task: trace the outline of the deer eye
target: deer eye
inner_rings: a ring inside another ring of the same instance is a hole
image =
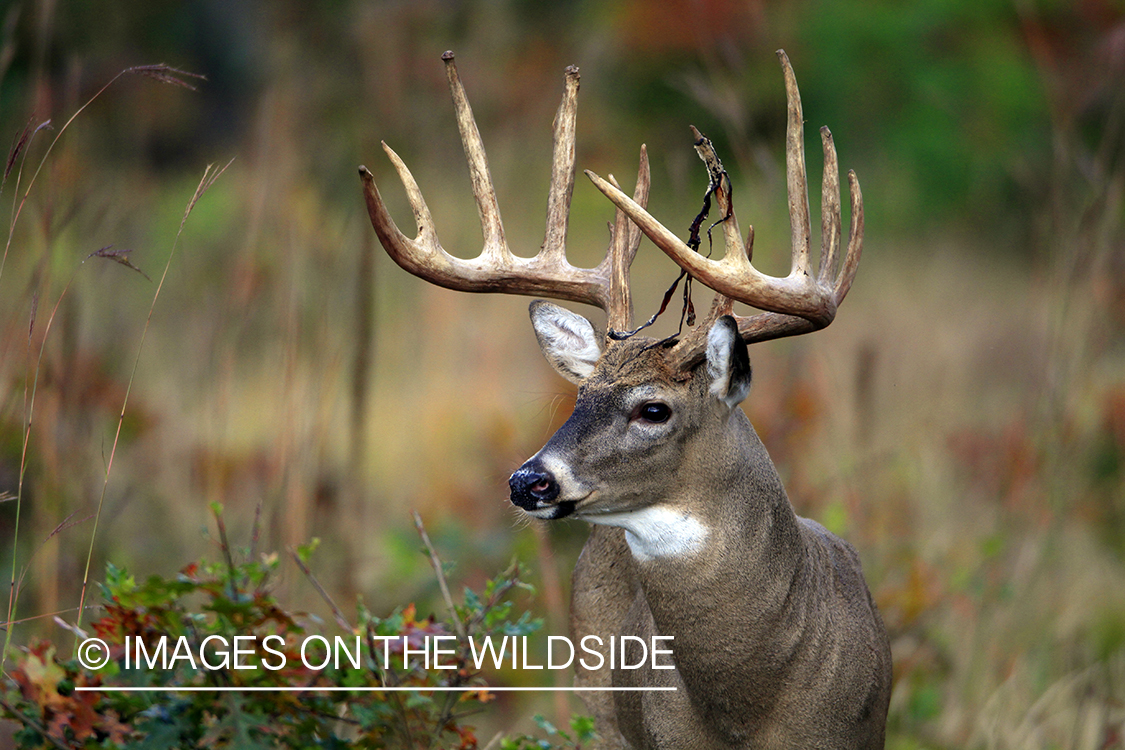
[[[669,406],[661,402],[652,401],[641,405],[637,413],[637,417],[642,420],[651,423],[664,423],[671,417],[671,410]]]

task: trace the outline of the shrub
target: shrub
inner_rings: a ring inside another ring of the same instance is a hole
[[[464,719],[494,698],[472,658],[469,640],[526,636],[542,625],[525,610],[518,612],[511,597],[518,589],[530,590],[517,563],[475,592],[466,588],[461,605],[451,604],[447,619],[419,618],[413,603],[380,618],[358,603],[358,622],[353,627],[329,598],[341,634],[325,635],[314,616],[285,610],[269,591],[280,562],[276,553],[238,563],[224,541],[224,561],[191,563],[173,577],[154,576],[140,583],[127,571],[109,563],[102,588],[104,615],[92,625],[93,634],[109,649],[107,654],[76,648],[74,658],[61,659],[58,646],[42,641],[16,651],[0,705],[3,717],[22,725],[14,736],[17,748],[165,748],[170,747],[259,748],[478,748],[477,737]],[[564,747],[579,747],[593,736],[590,719],[574,719],[571,736],[536,716],[540,728]],[[551,741],[523,735],[498,741],[504,750],[556,747]],[[458,644],[442,650],[442,660],[419,656],[436,637]],[[294,561],[320,589],[305,564],[316,543],[293,551]],[[429,548],[443,592],[447,591],[439,559]],[[88,634],[70,628],[84,642]]]

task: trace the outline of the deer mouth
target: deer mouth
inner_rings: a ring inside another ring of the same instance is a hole
[[[564,518],[572,515],[575,511],[578,501],[566,500],[568,501],[561,501],[554,506],[554,514],[550,516],[551,520]]]
[[[554,504],[544,505],[537,507],[528,508],[518,505],[522,511],[535,518],[542,520],[556,520],[572,516],[574,514],[578,501],[571,501],[561,501]]]

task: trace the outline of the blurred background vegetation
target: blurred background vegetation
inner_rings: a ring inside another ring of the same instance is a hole
[[[0,271],[0,492],[21,496],[18,538],[15,500],[0,505],[3,578],[24,574],[13,641],[62,636],[49,615],[73,622],[107,462],[148,311],[186,206],[207,163],[235,160],[189,217],[143,345],[93,547],[93,572],[110,560],[140,576],[168,573],[215,550],[206,532],[209,502],[223,502],[232,536],[246,538],[259,508],[266,532],[259,549],[280,549],[321,537],[316,574],[340,601],[360,594],[376,613],[410,601],[441,607],[408,513],[417,508],[456,580],[475,585],[517,556],[538,572],[547,633],[565,634],[566,581],[586,531],[579,522],[531,528],[508,508],[506,478],[567,416],[574,392],[543,363],[526,320],[526,299],[458,294],[430,287],[399,270],[378,248],[364,210],[355,167],[368,164],[404,228],[411,214],[379,142],[390,143],[418,177],[448,250],[475,257],[480,234],[439,56],[453,48],[486,144],[512,248],[530,256],[541,243],[553,117],[566,64],[582,67],[577,164],[631,185],[641,142],[653,157],[653,213],[684,232],[699,208],[705,176],[690,146],[689,122],[713,137],[732,175],[741,222],[756,225],[758,265],[780,275],[789,263],[783,165],[784,95],[774,49],[787,49],[803,93],[813,185],[821,169],[816,126],[832,127],[843,168],[856,170],[864,186],[867,242],[859,277],[836,323],[814,336],[754,346],[755,388],[745,406],[781,470],[795,506],[855,543],[892,636],[896,664],[889,747],[1104,748],[1125,746],[1125,6],[1118,0],[921,0],[912,3],[757,0],[233,1],[150,3],[7,2],[0,19],[0,134],[11,142],[50,119],[10,161],[0,205],[12,224]],[[605,251],[609,205],[581,176],[576,186],[569,247],[573,263],[593,266]],[[124,67],[160,62],[207,76],[195,93],[138,76],[121,77],[64,131],[28,192],[30,178],[69,116]],[[633,273],[638,316],[648,316],[675,271],[645,242]],[[480,723],[523,732],[534,707],[502,700]],[[290,568],[281,597],[293,606],[324,610],[305,578]],[[122,249],[151,280],[90,253]]]

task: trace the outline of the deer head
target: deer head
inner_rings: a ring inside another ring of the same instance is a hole
[[[579,315],[546,302],[533,302],[530,314],[541,348],[558,373],[580,385],[574,413],[543,448],[510,477],[511,501],[530,515],[544,520],[574,516],[594,523],[623,527],[633,551],[646,557],[675,555],[693,547],[705,534],[699,520],[719,503],[693,508],[696,496],[730,480],[719,472],[744,465],[743,440],[724,434],[749,426],[740,422],[729,424],[732,411],[750,390],[751,372],[746,346],[740,339],[734,318],[726,314],[712,325],[707,337],[705,373],[686,373],[669,366],[667,352],[647,338],[615,343],[603,353],[591,324]],[[664,519],[672,524],[667,528],[652,528]]]
[[[614,179],[585,174],[617,206],[607,257],[594,269],[575,268],[565,258],[567,223],[574,182],[578,70],[567,68],[563,98],[554,122],[554,154],[544,243],[534,257],[515,256],[508,247],[481,139],[450,52],[443,55],[484,236],[481,256],[469,261],[449,255],[441,246],[420,190],[401,158],[383,144],[406,189],[417,227],[415,239],[407,238],[391,220],[369,170],[360,168],[369,215],[384,248],[404,270],[454,291],[519,293],[593,305],[607,313],[607,331],[600,335],[586,318],[540,299],[530,305],[534,331],[549,364],[579,387],[574,413],[545,446],[510,477],[511,502],[539,519],[580,518],[596,524],[575,572],[571,620],[577,636],[658,633],[676,638],[675,670],[627,672],[578,668],[578,680],[587,686],[665,685],[678,693],[645,698],[617,693],[586,700],[609,747],[881,747],[889,689],[890,649],[852,549],[818,525],[795,516],[767,453],[738,405],[750,390],[749,343],[814,331],[830,324],[854,279],[863,243],[863,206],[858,180],[850,171],[851,226],[846,250],[842,252],[840,185],[833,136],[823,127],[822,246],[815,272],[811,265],[811,235],[799,92],[788,58],[779,50],[788,102],[786,154],[792,252],[791,272],[783,278],[764,275],[752,265],[753,229],[744,242],[732,204],[730,183],[710,142],[693,128],[696,149],[706,166],[722,218],[725,252],[717,261],[702,256],[646,212],[650,170],[643,145],[634,196],[624,194]],[[717,293],[705,319],[686,335],[660,340],[620,334],[633,326],[628,272],[643,233],[689,275]],[[733,314],[736,300],[762,311],[749,317]]]

